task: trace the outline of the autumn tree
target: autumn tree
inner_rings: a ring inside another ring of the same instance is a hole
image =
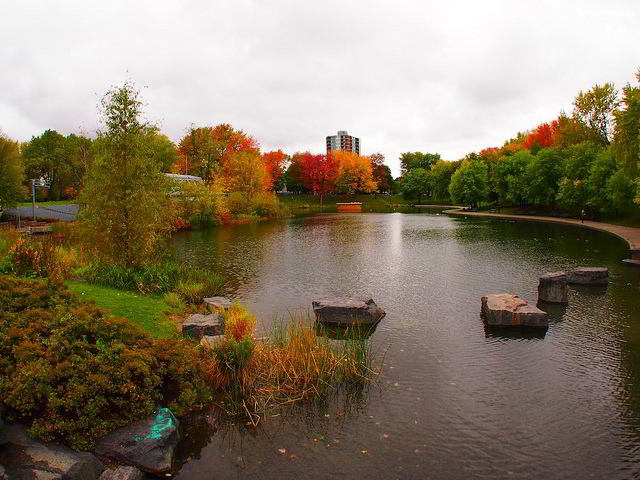
[[[578,119],[593,130],[603,144],[609,145],[614,125],[614,116],[619,104],[617,91],[612,83],[606,83],[602,85],[595,84],[591,89],[585,92],[580,91],[574,100],[573,104],[574,108],[573,113],[574,118]]]
[[[267,173],[269,181],[269,190],[276,190],[281,189],[284,185],[284,176],[287,157],[281,150],[272,151],[263,153],[261,157]]]
[[[377,192],[382,193],[387,193],[392,191],[394,182],[390,168],[386,165],[384,163],[385,158],[383,154],[379,153],[375,153],[368,156],[371,160],[372,172],[372,177],[377,185]]]
[[[0,133],[0,212],[5,209],[14,206],[22,200],[24,193],[22,185],[24,178],[24,174],[22,161],[17,143],[10,140]]]
[[[321,205],[323,197],[334,190],[338,174],[338,167],[334,156],[320,154],[316,155],[306,152],[301,155],[301,175],[304,186],[315,195],[320,195]]]
[[[167,215],[167,181],[151,153],[153,147],[149,124],[142,121],[141,103],[138,92],[128,83],[108,91],[102,101],[102,112],[105,128],[98,133],[98,149],[80,200],[85,206],[80,213],[80,222],[84,240],[100,261],[131,267],[138,267],[144,264],[157,261],[161,242],[170,228],[170,219]]]
[[[305,154],[297,152],[291,156],[290,162],[284,175],[284,180],[286,187],[289,192],[302,193],[308,191],[303,180],[303,159]]]
[[[337,166],[336,190],[340,193],[346,194],[363,193],[369,193],[373,192],[377,189],[377,185],[373,178],[373,171],[370,157],[361,156],[355,153],[347,151],[337,150],[329,153],[328,155]]]
[[[224,162],[222,179],[226,192],[242,192],[247,200],[255,196],[257,193],[267,191],[270,187],[270,180],[264,165],[260,157],[256,152],[246,151],[240,151],[232,154],[227,157]]]

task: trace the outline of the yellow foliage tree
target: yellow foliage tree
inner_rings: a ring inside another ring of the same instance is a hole
[[[340,193],[370,193],[377,190],[377,183],[374,179],[371,158],[366,156],[360,156],[352,152],[346,151],[332,151],[331,154],[338,167],[338,172],[336,186],[336,190]]]
[[[242,192],[248,199],[253,197],[259,193],[266,191],[270,188],[271,180],[258,153],[246,151],[242,151],[233,154],[224,160],[222,182],[227,192]]]

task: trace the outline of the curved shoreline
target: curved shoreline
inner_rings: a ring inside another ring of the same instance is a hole
[[[443,213],[457,215],[463,215],[498,218],[532,221],[566,224],[579,226],[596,230],[608,232],[624,240],[628,243],[630,250],[640,250],[640,228],[623,226],[606,223],[585,220],[584,222],[574,219],[540,216],[531,216],[507,214],[463,211],[461,208],[455,208],[443,211]]]

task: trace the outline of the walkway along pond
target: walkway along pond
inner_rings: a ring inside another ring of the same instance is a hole
[[[179,445],[180,478],[358,478],[382,474],[387,478],[515,478],[519,479],[602,478],[629,478],[640,474],[640,318],[640,270],[627,268],[619,262],[629,254],[626,243],[608,233],[561,224],[474,217],[395,213],[391,214],[326,214],[177,234],[172,241],[178,259],[211,266],[228,278],[226,296],[246,302],[263,322],[258,328],[267,333],[275,316],[309,310],[313,299],[336,295],[370,295],[387,313],[371,338],[384,363],[383,375],[369,391],[349,392],[313,409],[289,410],[263,420],[258,427],[221,425],[215,413],[186,420],[183,425],[189,436]],[[611,273],[608,288],[569,286],[569,304],[550,307],[550,327],[542,333],[486,331],[479,314],[479,298],[490,293],[511,292],[535,304],[539,276],[547,272],[606,265]]]

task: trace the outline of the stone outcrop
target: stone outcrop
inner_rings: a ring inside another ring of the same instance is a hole
[[[563,271],[560,272],[546,273],[539,278],[538,295],[539,300],[545,302],[567,304],[568,302],[568,295],[567,274]]]
[[[482,306],[481,311],[482,317],[487,325],[492,326],[523,326],[548,327],[547,313],[534,306],[529,305],[527,301],[522,299],[517,296],[509,294],[493,294],[481,297]]]
[[[222,310],[226,310],[232,306],[232,302],[229,298],[218,296],[213,297],[208,297],[203,299],[203,302],[209,311],[214,312],[220,311]]]
[[[161,408],[152,415],[142,420],[116,430],[97,442],[95,450],[97,454],[105,456],[127,465],[134,466],[143,471],[158,475],[163,475],[172,471],[175,448],[180,439],[179,428],[179,423],[169,409]]]
[[[570,272],[568,278],[568,284],[585,285],[607,285],[608,283],[609,271],[607,267],[579,267]]]
[[[222,317],[218,312],[205,315],[201,314],[193,314],[184,321],[182,327],[182,333],[196,339],[200,339],[204,336],[209,336],[222,335],[224,332],[224,322]]]
[[[138,468],[131,466],[120,466],[115,469],[105,470],[98,479],[100,480],[141,480],[144,478],[144,474]]]
[[[368,325],[375,324],[381,320],[385,315],[384,310],[377,306],[371,298],[367,297],[330,297],[311,302],[317,321],[324,323],[340,325]]]
[[[5,475],[12,480],[28,479],[65,480],[96,480],[105,468],[94,454],[83,452],[77,452],[61,445],[50,444],[33,439],[28,435],[26,427],[21,425],[6,425],[5,430],[7,444],[0,448],[0,462],[4,467],[6,471]]]

